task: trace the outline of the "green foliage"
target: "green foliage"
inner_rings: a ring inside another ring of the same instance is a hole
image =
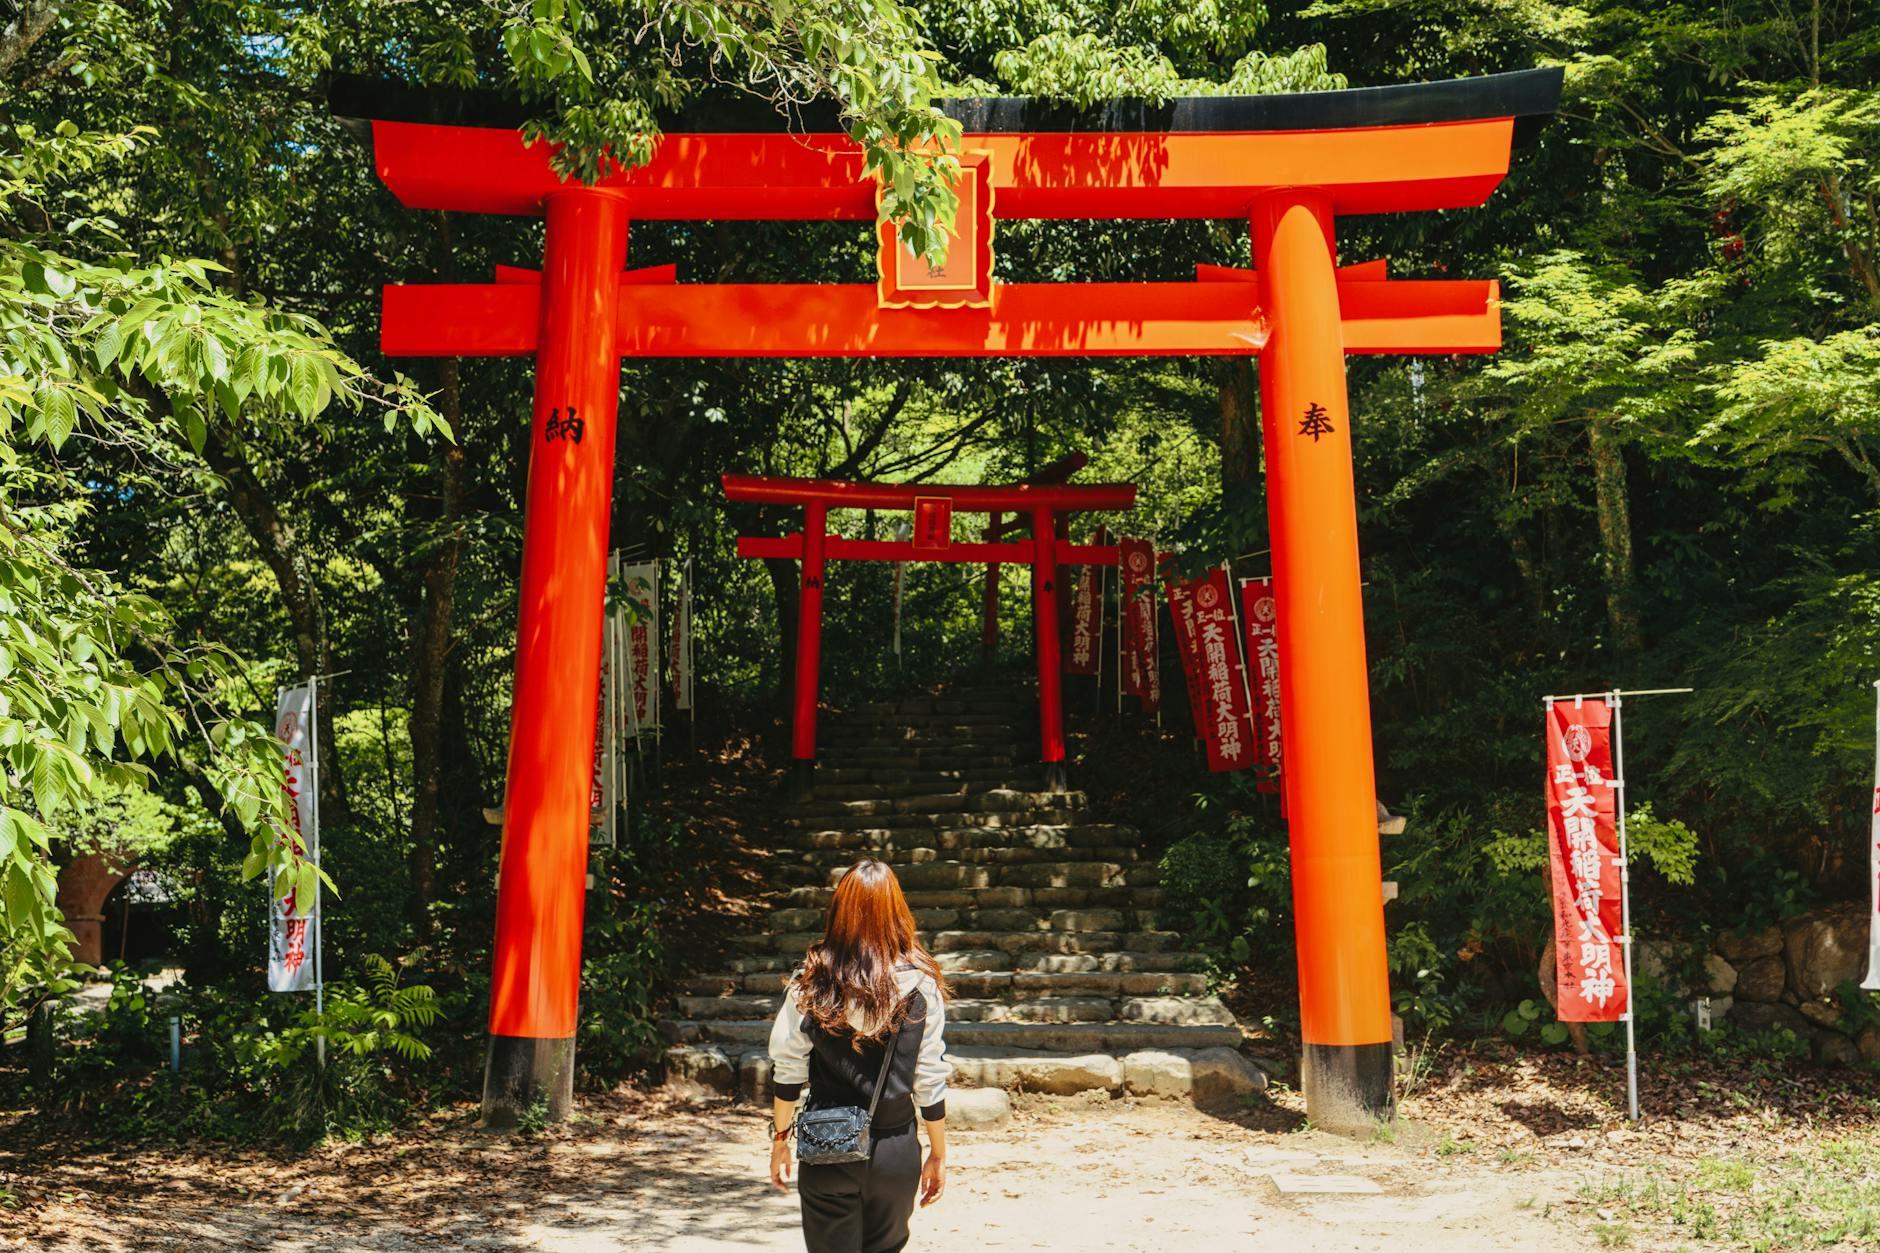
[[[1258,51],[1248,53],[1219,81],[1183,77],[1166,55],[1142,45],[1118,46],[1099,33],[1055,31],[1036,37],[1022,49],[1006,49],[993,62],[1001,78],[1020,94],[1067,101],[1085,109],[1114,98],[1137,98],[1158,104],[1176,96],[1278,94],[1287,92],[1337,90],[1347,85],[1344,76],[1327,70],[1325,48],[1318,44],[1276,57]]]
[[[48,1104],[56,1108],[101,1102],[96,1121],[138,1137],[165,1139],[196,1135],[240,1141],[314,1142],[329,1136],[353,1137],[388,1127],[424,1095],[408,1073],[432,1055],[421,1033],[438,1023],[444,1008],[429,986],[402,984],[398,969],[374,954],[364,959],[364,983],[328,982],[323,1015],[312,1008],[310,995],[284,1000],[257,995],[250,989],[173,988],[153,995],[123,968],[115,969],[111,997],[96,1017],[67,1016],[73,1046],[62,1061]],[[181,1076],[168,1074],[168,1021],[181,1018],[185,1050]],[[317,1062],[320,1041],[325,1041],[326,1064]]]
[[[0,877],[0,1026],[42,997],[62,991],[70,944],[55,910],[49,822],[63,813],[72,825],[95,824],[97,807],[152,782],[155,763],[180,762],[207,782],[232,820],[253,834],[245,878],[278,867],[282,883],[310,889],[316,872],[286,824],[277,745],[265,727],[231,710],[227,693],[244,668],[231,649],[180,636],[166,607],[85,561],[74,537],[102,494],[84,465],[64,458],[69,442],[198,469],[210,421],[260,429],[289,422],[313,423],[335,402],[357,413],[369,400],[384,406],[387,429],[405,420],[420,434],[438,427],[438,418],[407,381],[382,387],[311,318],[220,295],[211,284],[216,262],[167,259],[139,266],[120,251],[94,262],[41,246],[17,233],[0,239],[0,521]],[[133,158],[149,139],[148,128],[97,134],[62,121],[48,138],[21,124],[0,156],[0,222],[31,206],[49,223],[44,206],[70,180]]]
[[[1649,863],[1666,884],[1688,886],[1695,882],[1695,869],[1699,853],[1697,837],[1681,820],[1658,820],[1651,804],[1647,802],[1639,805],[1627,814],[1628,851],[1634,858]]]
[[[1219,808],[1206,796],[1197,797],[1198,829],[1168,846],[1159,866],[1165,921],[1208,956],[1220,971],[1254,960],[1290,962],[1291,879],[1289,854],[1283,834],[1242,807],[1255,798],[1243,793],[1232,799],[1240,803],[1215,815],[1208,812]]]
[[[940,91],[939,56],[927,44],[918,11],[893,0],[794,0],[786,4],[754,5],[642,0],[533,0],[491,7],[513,79],[526,95],[549,107],[526,128],[530,136],[561,145],[554,158],[559,171],[592,182],[617,163],[630,167],[647,161],[660,131],[655,109],[674,107],[716,81],[734,82],[789,111],[816,100],[833,101],[865,155],[865,168],[883,181],[882,218],[897,222],[911,248],[937,258],[945,255],[945,228],[957,212],[957,125],[931,104]],[[451,78],[467,78],[456,40]],[[704,72],[684,73],[690,63]]]

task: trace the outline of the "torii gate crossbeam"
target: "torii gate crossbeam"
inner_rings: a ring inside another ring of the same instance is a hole
[[[571,1098],[593,730],[620,356],[1258,355],[1275,578],[1307,1115],[1324,1128],[1362,1132],[1393,1112],[1391,1030],[1344,355],[1353,352],[1492,352],[1500,346],[1499,297],[1493,281],[1388,281],[1379,262],[1337,266],[1337,216],[1480,206],[1506,174],[1515,136],[1555,110],[1563,76],[1553,68],[1446,82],[1295,95],[1115,103],[1084,114],[1020,99],[941,101],[962,126],[962,184],[973,186],[971,287],[952,307],[909,290],[950,286],[949,273],[898,262],[892,224],[881,224],[880,284],[680,283],[671,268],[626,269],[630,220],[874,220],[877,194],[862,153],[832,115],[806,117],[802,134],[765,109],[671,117],[647,164],[584,186],[560,182],[544,148],[523,141],[520,108],[491,100],[335,78],[334,112],[368,122],[379,176],[408,207],[547,217],[542,272],[504,268],[491,284],[385,288],[382,345],[392,355],[534,355],[537,363],[484,1114],[500,1126],[543,1099],[560,1115]],[[1004,218],[1235,218],[1250,223],[1252,270],[1199,265],[1194,283],[996,283],[991,274],[992,225]]]

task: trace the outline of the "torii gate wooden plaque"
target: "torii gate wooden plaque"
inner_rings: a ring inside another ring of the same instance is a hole
[[[971,267],[928,273],[903,262],[884,226],[881,282],[849,285],[679,283],[671,266],[626,270],[632,219],[875,219],[876,192],[858,147],[830,121],[794,135],[770,112],[672,118],[647,165],[583,186],[559,182],[544,148],[524,144],[514,112],[382,84],[336,81],[335,113],[369,120],[379,176],[410,207],[547,217],[543,271],[502,270],[490,285],[387,286],[381,340],[390,355],[534,355],[537,363],[485,1096],[486,1120],[501,1126],[543,1098],[560,1114],[571,1098],[592,746],[620,357],[1258,354],[1275,584],[1308,1117],[1326,1128],[1361,1132],[1392,1112],[1390,1015],[1344,354],[1494,352],[1501,340],[1494,281],[1389,281],[1381,261],[1339,268],[1334,243],[1337,216],[1479,206],[1506,175],[1518,121],[1550,115],[1560,94],[1558,69],[1446,82],[1289,96],[1195,98],[1156,107],[1123,101],[1082,115],[1020,99],[944,101],[964,130]],[[995,283],[990,260],[992,225],[1006,218],[1232,218],[1251,224],[1251,270],[1198,266],[1194,283]]]

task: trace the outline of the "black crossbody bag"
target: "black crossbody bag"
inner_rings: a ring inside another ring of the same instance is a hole
[[[897,1024],[892,1031],[867,1108],[844,1106],[805,1111],[796,1119],[797,1159],[802,1166],[867,1162],[870,1158],[872,1121],[902,1032]]]

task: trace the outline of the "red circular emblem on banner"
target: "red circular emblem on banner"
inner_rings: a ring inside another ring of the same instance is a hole
[[[1196,594],[1196,599],[1199,606],[1205,609],[1211,609],[1218,603],[1219,597],[1217,589],[1211,585],[1203,585]]]
[[[297,735],[299,730],[299,721],[297,711],[289,710],[282,714],[277,730],[277,738],[283,741],[289,741]]]
[[[1572,761],[1579,762],[1586,759],[1592,748],[1592,737],[1587,728],[1579,724],[1571,724],[1566,728],[1564,737],[1567,754]]]
[[[1131,553],[1129,558],[1130,570],[1139,575],[1147,571],[1149,563],[1147,554],[1137,551]]]
[[[1271,623],[1276,618],[1276,605],[1273,597],[1262,597],[1255,601],[1253,611],[1255,618],[1264,623]]]

